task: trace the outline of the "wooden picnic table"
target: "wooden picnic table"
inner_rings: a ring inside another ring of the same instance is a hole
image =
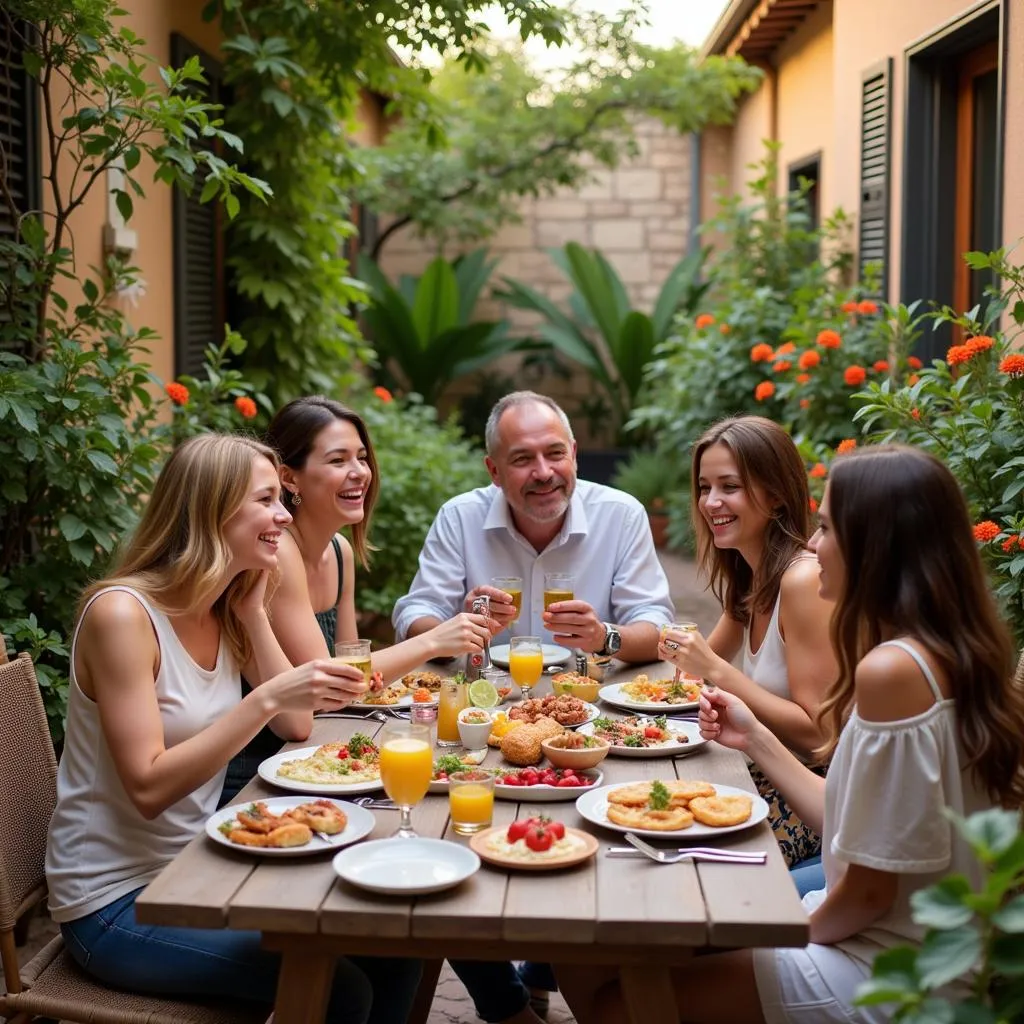
[[[283,955],[275,1008],[275,1024],[306,1024],[323,1019],[336,957],[354,954],[427,958],[418,1016],[424,1019],[443,958],[547,961],[619,969],[624,997],[634,1024],[676,1024],[679,1018],[668,969],[683,964],[698,950],[767,946],[804,946],[808,941],[808,921],[767,822],[716,839],[714,844],[731,849],[768,851],[766,865],[743,865],[682,862],[667,868],[644,858],[606,858],[607,847],[622,844],[622,834],[593,825],[579,815],[572,800],[554,804],[495,802],[493,825],[506,825],[517,817],[552,812],[567,825],[591,832],[602,843],[596,856],[576,867],[552,872],[516,872],[485,865],[455,889],[419,897],[378,896],[340,881],[332,870],[331,856],[271,859],[227,849],[201,834],[140,895],[135,910],[141,922],[175,926],[248,929],[262,931],[265,945]],[[638,759],[609,756],[601,763],[605,785],[641,779],[689,778],[754,790],[743,757],[735,752],[711,743],[687,757]],[[446,796],[428,795],[412,814],[418,834],[468,844],[451,830]],[[380,723],[319,717],[307,745],[343,739]],[[668,667],[662,664],[618,668],[606,681],[626,681],[643,671],[653,678],[663,677]],[[397,826],[396,811],[375,811],[376,826],[368,838],[387,838]],[[241,801],[281,795],[258,777],[237,797]],[[548,687],[546,679],[533,692],[541,696]],[[501,761],[492,750],[487,763]]]

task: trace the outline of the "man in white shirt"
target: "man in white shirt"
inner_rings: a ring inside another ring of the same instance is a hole
[[[516,392],[501,399],[492,410],[486,429],[486,465],[494,484],[451,498],[440,510],[421,550],[419,570],[408,594],[396,603],[392,616],[398,640],[425,632],[464,609],[471,610],[474,596],[489,595],[492,618],[506,628],[516,615],[509,594],[490,585],[494,576],[516,576],[523,580],[521,613],[515,634],[553,636],[554,643],[635,662],[656,661],[659,626],[674,619],[667,579],[657,559],[643,505],[625,493],[576,478],[576,445],[566,413],[550,398],[531,392]],[[565,572],[575,576],[574,599],[553,604],[546,612],[543,605],[544,573]]]

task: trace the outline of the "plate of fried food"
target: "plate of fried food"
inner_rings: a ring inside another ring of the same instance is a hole
[[[749,828],[762,822],[768,816],[769,806],[759,795],[734,787],[695,780],[664,779],[639,781],[603,787],[583,793],[576,801],[576,809],[588,821],[618,832],[631,832],[643,836],[688,840],[704,839]]]
[[[672,679],[652,680],[645,675],[639,675],[633,681],[606,685],[599,690],[599,698],[606,703],[627,710],[655,712],[661,714],[673,713],[695,709],[699,706],[699,696],[703,681],[692,677],[685,677],[675,683]]]
[[[609,755],[638,758],[665,757],[677,757],[691,754],[702,748],[706,742],[701,736],[698,723],[675,720],[669,721],[666,716],[648,717],[634,715],[621,719],[612,719],[602,716],[580,727],[577,732],[585,736],[594,736],[610,743]]]
[[[574,728],[598,718],[600,711],[596,706],[569,694],[548,694],[541,698],[532,698],[511,706],[507,714],[509,720],[533,724],[542,717],[553,720],[563,728]]]
[[[298,792],[335,795],[364,793],[382,788],[379,765],[379,751],[370,738],[361,733],[356,733],[346,742],[334,742],[292,750],[286,750],[261,762],[257,770],[261,778],[277,787]]]
[[[357,805],[325,799],[311,800],[295,797],[279,797],[221,808],[206,821],[206,834],[216,842],[233,849],[241,849],[263,856],[294,856],[321,853],[340,848],[363,838],[372,831],[375,821],[373,813]]]

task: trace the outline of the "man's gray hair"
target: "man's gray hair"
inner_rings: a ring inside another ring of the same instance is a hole
[[[550,397],[531,391],[517,391],[504,396],[495,404],[490,413],[485,427],[485,445],[487,454],[493,458],[498,446],[498,430],[500,419],[509,408],[535,403],[547,406],[555,412],[565,429],[570,442],[575,439],[569,419],[563,409]]]

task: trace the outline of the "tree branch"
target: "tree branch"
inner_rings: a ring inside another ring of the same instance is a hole
[[[590,133],[603,115],[611,111],[630,108],[632,104],[626,99],[614,99],[597,105],[582,125],[570,135],[550,141],[547,145],[523,158],[507,162],[487,174],[491,180],[500,180],[511,173],[526,169],[535,163],[557,152],[574,148],[576,144]],[[414,216],[406,214],[396,219],[380,234],[370,253],[371,259],[377,262],[384,245],[390,237],[402,228],[413,222]],[[479,187],[477,179],[471,179],[456,189],[440,197],[440,202],[446,205],[473,194]]]

